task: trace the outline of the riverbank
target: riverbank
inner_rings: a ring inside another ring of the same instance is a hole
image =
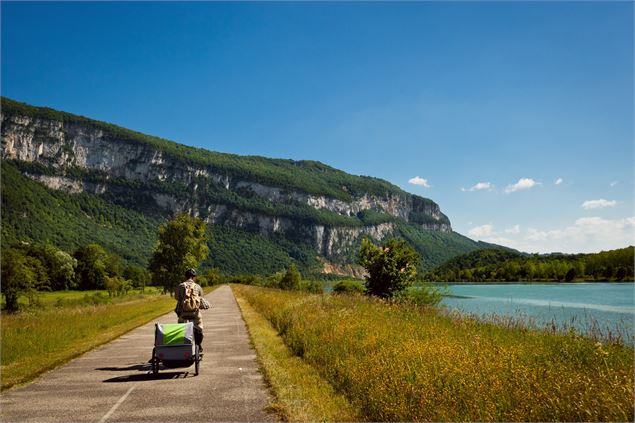
[[[633,348],[618,344],[602,344],[575,334],[563,334],[484,322],[465,317],[447,315],[437,309],[391,304],[361,296],[316,295],[242,286],[235,287],[255,310],[271,322],[291,351],[312,367],[339,392],[343,393],[355,408],[363,411],[366,421],[561,421],[633,421]]]

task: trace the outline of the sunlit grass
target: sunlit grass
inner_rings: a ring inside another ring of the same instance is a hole
[[[15,314],[2,313],[1,326],[1,386],[2,390],[31,380],[43,372],[58,366],[81,354],[122,335],[130,330],[174,309],[175,299],[168,295],[131,296],[124,301],[102,304],[76,305],[83,303],[83,297],[74,298],[63,298],[58,292],[51,304],[56,304],[59,297],[69,301],[64,307],[51,306],[39,308],[31,308]],[[69,293],[70,297],[80,294]]]
[[[269,322],[252,308],[240,295],[241,291],[240,287],[233,286],[243,317],[247,324],[252,342],[257,353],[260,366],[267,381],[273,392],[275,399],[270,409],[275,412],[285,421],[315,422],[320,421],[360,421],[360,415],[342,395],[337,394],[329,383],[322,379],[315,369],[290,352]]]
[[[23,309],[31,307],[34,308],[68,306],[76,306],[88,303],[124,302],[136,298],[142,298],[149,295],[158,295],[162,292],[161,288],[150,286],[143,289],[137,288],[130,290],[126,295],[111,297],[106,290],[89,290],[81,291],[77,290],[59,291],[42,291],[34,293],[30,299],[25,295],[19,296],[18,302]],[[4,307],[5,301],[3,294],[0,303]]]
[[[240,292],[256,310],[272,322],[292,351],[312,366],[354,405],[363,411],[369,421],[633,421],[633,349],[619,344],[604,344],[573,334],[562,334],[517,327],[506,327],[465,317],[449,316],[432,308],[388,304],[362,297],[311,295],[250,287],[240,287]]]

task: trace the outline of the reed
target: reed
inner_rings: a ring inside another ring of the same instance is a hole
[[[317,295],[241,286],[235,289],[260,313],[273,323],[292,352],[311,365],[371,421],[633,421],[633,349],[618,343],[601,343],[573,333],[555,333],[518,326],[507,326],[466,317],[446,315],[435,308],[388,303],[363,297],[339,295]]]

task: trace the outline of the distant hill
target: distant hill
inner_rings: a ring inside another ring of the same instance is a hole
[[[356,253],[362,238],[369,237],[377,241],[393,236],[404,237],[422,256],[421,270],[427,270],[455,256],[492,245],[473,241],[453,231],[449,220],[434,201],[407,193],[389,182],[373,177],[352,175],[315,161],[296,161],[218,153],[186,146],[73,114],[31,106],[2,97],[2,243],[6,245],[19,240],[48,241],[69,251],[89,242],[97,242],[131,262],[145,265],[156,240],[156,226],[180,211],[205,219],[210,225],[210,257],[204,265],[218,267],[229,273],[270,273],[295,261],[304,272],[320,273],[335,268],[354,273]]]
[[[635,256],[634,247],[630,247],[590,254],[558,254],[531,255],[498,248],[483,249],[454,257],[431,271],[424,277],[429,280],[479,282],[484,281],[570,281],[577,280],[600,281],[612,281],[633,280]]]

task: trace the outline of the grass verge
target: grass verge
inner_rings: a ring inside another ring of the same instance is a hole
[[[130,301],[105,304],[57,307],[47,307],[40,309],[33,309],[15,314],[3,314],[1,322],[1,379],[0,390],[5,390],[9,388],[32,380],[42,373],[61,365],[80,355],[160,316],[174,309],[175,301],[170,295],[155,295],[147,297],[133,297]]]
[[[290,352],[276,331],[267,320],[254,310],[242,295],[243,287],[234,285],[232,287],[248,329],[252,343],[257,353],[259,364],[270,387],[273,392],[275,399],[270,408],[285,421],[313,422],[320,421],[360,421],[360,414],[348,401],[345,397],[336,393],[332,386],[319,375],[315,369]]]
[[[634,383],[633,348],[618,344],[603,344],[574,334],[562,334],[517,327],[506,327],[465,317],[447,315],[435,309],[386,303],[368,298],[337,295],[313,295],[253,287],[240,287],[240,293],[255,310],[270,321],[291,351],[313,367],[339,392],[344,393],[350,402],[364,413],[363,419],[373,421],[634,421],[633,390]]]

